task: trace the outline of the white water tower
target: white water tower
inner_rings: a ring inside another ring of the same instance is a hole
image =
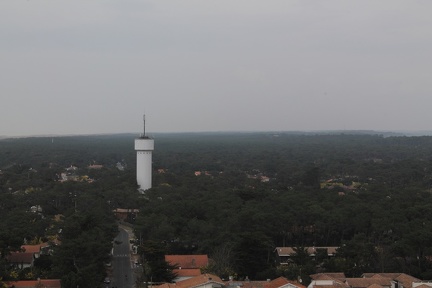
[[[144,132],[139,138],[135,139],[135,149],[137,152],[137,167],[136,171],[137,183],[141,190],[146,190],[152,188],[152,153],[154,149],[154,140],[147,136],[145,130],[145,114],[143,118],[144,122]]]

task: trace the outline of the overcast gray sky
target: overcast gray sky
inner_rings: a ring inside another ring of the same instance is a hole
[[[363,129],[386,130],[432,130],[432,1],[368,0],[349,1],[345,0],[272,0],[268,1],[242,0],[153,0],[75,0],[71,1],[43,0],[1,0],[0,6],[0,135],[81,134],[131,132],[139,133],[142,128],[142,114],[146,114],[148,132],[224,131],[270,131]]]

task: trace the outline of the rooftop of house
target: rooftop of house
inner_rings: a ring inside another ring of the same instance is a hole
[[[95,164],[91,165],[89,165],[88,168],[91,169],[99,169],[103,168],[103,165]]]
[[[391,278],[395,278],[402,274],[400,273],[363,273],[362,276],[364,278],[370,278],[379,276],[380,277]]]
[[[31,264],[33,262],[34,258],[34,253],[28,252],[11,252],[7,257],[8,261],[11,263],[27,264]]]
[[[320,273],[316,274],[310,275],[311,279],[313,280],[312,287],[317,288],[345,288],[349,287],[348,284],[344,282],[346,278],[344,273]]]
[[[377,284],[384,287],[391,287],[393,282],[392,278],[382,277],[372,277],[370,278],[346,278],[345,281],[350,287],[355,288],[366,288],[374,284]]]
[[[198,276],[194,277],[184,280],[178,282],[174,284],[168,283],[163,284],[158,286],[153,286],[156,288],[187,288],[200,287],[209,284],[216,285],[215,287],[219,285],[220,285],[221,288],[224,284],[223,282],[218,276],[210,274],[205,274]]]
[[[30,245],[22,245],[21,248],[24,251],[22,252],[33,253],[38,253],[40,252],[42,248],[49,246],[49,244],[47,243],[40,243],[42,244]]]
[[[335,254],[337,249],[340,247],[303,247],[307,250],[308,254],[315,254],[318,250],[323,249],[327,250],[327,253],[330,254]],[[296,253],[295,250],[296,247],[276,247],[276,250],[279,256],[290,256]]]
[[[361,277],[368,278],[372,278],[383,277],[390,278],[401,283],[406,288],[411,288],[413,282],[417,282],[421,281],[421,280],[410,275],[403,273],[364,273]]]
[[[329,285],[316,285],[312,286],[315,288],[340,288],[349,287],[346,284],[338,282],[334,282],[333,284]]]
[[[431,286],[426,284],[423,284],[416,286],[416,288],[430,288]]]
[[[305,286],[297,282],[288,280],[284,277],[280,277],[270,281],[264,285],[264,288],[272,288],[289,287],[296,288],[294,287],[302,288],[306,288]]]
[[[346,278],[345,274],[341,272],[342,273],[322,273],[314,274],[310,275],[311,279],[316,280],[331,280],[335,279],[337,280],[344,281]]]
[[[306,288],[305,286],[295,281],[293,281],[289,280],[284,277],[280,277],[270,281],[271,280],[263,281],[249,281],[251,280],[243,281],[238,281],[234,280],[226,281],[225,283],[225,287],[231,288],[235,288],[239,287],[244,288],[282,288],[280,287],[289,288],[287,287],[296,288],[294,287],[302,288]]]
[[[39,283],[43,285],[42,287],[45,288],[61,288],[61,284],[59,279],[42,279],[38,280],[33,280],[19,281],[9,282],[6,284],[10,287],[19,288],[31,288],[38,287],[40,286],[35,286],[39,284]]]
[[[164,284],[152,286],[155,288],[177,288],[178,286],[174,283],[164,283]]]
[[[201,275],[201,270],[198,268],[194,268],[196,269],[174,269],[173,272],[176,273],[177,277],[193,277]]]
[[[342,273],[319,273],[310,275],[313,283],[311,283],[313,288],[342,288],[346,287],[355,288],[376,288],[391,287],[394,282],[400,282],[404,288],[411,288],[419,285],[413,285],[416,283],[421,283],[422,281],[414,277],[404,273],[364,273],[361,278],[348,278]]]
[[[265,288],[265,285],[268,284],[269,281],[237,281],[231,280],[225,282],[225,287],[230,288],[239,288],[237,287],[246,288]]]
[[[112,211],[115,213],[139,213],[139,209],[127,209],[121,208],[117,208]]]
[[[179,270],[180,269],[193,269],[200,268],[204,267],[208,265],[208,256],[206,255],[165,255],[165,261],[169,262],[172,265],[177,265]]]
[[[378,284],[373,284],[367,287],[370,288],[381,288],[384,287]]]

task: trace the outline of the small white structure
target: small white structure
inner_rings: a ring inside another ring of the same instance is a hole
[[[137,152],[137,183],[140,187],[141,190],[146,190],[152,188],[152,153],[154,149],[154,140],[147,136],[145,132],[145,114],[144,117],[144,132],[139,138],[135,139],[135,149]]]

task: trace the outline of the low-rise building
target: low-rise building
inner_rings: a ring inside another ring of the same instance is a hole
[[[424,284],[418,279],[404,273],[364,273],[361,278],[346,278],[343,273],[320,273],[311,275],[310,276],[312,280],[308,287],[309,288],[411,288],[415,287],[415,283],[422,283],[418,285]]]
[[[202,275],[196,276],[185,280],[179,281],[175,283],[167,283],[157,286],[152,286],[155,288],[192,288],[190,287],[197,288],[220,288],[224,287],[224,283],[218,276],[210,274],[204,274]]]
[[[43,288],[61,288],[61,283],[60,279],[41,279],[37,280],[33,280],[19,281],[8,282],[5,284],[9,286],[7,287],[20,288],[36,288],[34,287]]]
[[[276,247],[275,251],[279,264],[284,265],[289,264],[292,257],[292,256],[296,254],[296,247]],[[336,252],[339,247],[303,247],[311,257],[316,257],[317,253],[322,252],[326,253],[328,257],[332,257],[336,255]]]
[[[176,282],[191,278],[197,276],[201,275],[201,269],[208,265],[209,260],[207,255],[165,255],[165,261],[172,265],[176,265],[177,269],[172,270],[177,276],[174,281]]]
[[[29,268],[33,267],[34,261],[34,253],[30,252],[12,252],[5,258],[8,260],[9,264],[19,269],[22,269]]]

